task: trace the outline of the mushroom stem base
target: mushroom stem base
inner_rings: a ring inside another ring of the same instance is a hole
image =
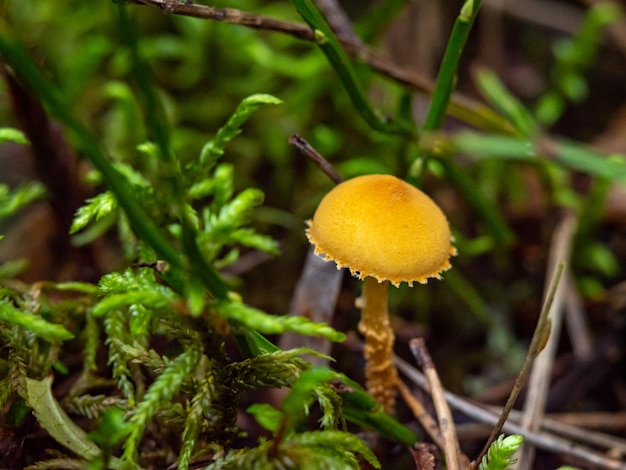
[[[395,336],[389,322],[388,307],[387,308],[389,281],[379,283],[375,278],[367,276],[364,280],[361,302],[362,313],[358,328],[365,338],[364,354],[366,359],[366,382],[367,390],[374,399],[383,406],[386,412],[390,414],[394,413],[397,388],[398,373],[393,360],[393,347]]]

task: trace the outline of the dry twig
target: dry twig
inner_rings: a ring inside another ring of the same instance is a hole
[[[441,449],[443,448],[443,440],[437,423],[417,399],[415,399],[410,390],[400,379],[398,382],[398,389],[403,399],[423,428],[437,446]]]
[[[477,468],[491,445],[496,439],[500,433],[522,389],[534,360],[544,348],[547,341],[551,333],[551,323],[549,317],[562,273],[563,267],[561,263],[557,268],[552,277],[550,283],[540,315],[525,360],[519,373],[516,379],[512,390],[503,409],[499,419],[474,464],[474,468]]]
[[[592,337],[588,323],[585,309],[571,273],[566,273],[565,291],[564,296],[565,319],[568,336],[571,342],[574,354],[577,359],[584,359],[592,355],[593,347]]]
[[[446,459],[446,465],[449,470],[459,470],[461,466],[459,446],[456,437],[454,422],[451,413],[444,396],[442,385],[429,353],[426,348],[423,338],[415,338],[410,343],[411,352],[414,356],[422,368],[429,384],[429,389],[435,408],[439,423],[439,428],[442,438],[443,449]]]
[[[568,456],[579,461],[583,464],[609,470],[626,470],[626,463],[609,457],[602,453],[580,444],[589,442],[583,439],[577,442],[563,438],[553,433],[541,430],[537,431],[527,431],[510,419],[503,425],[503,430],[507,433],[523,434],[526,442],[530,442],[538,448]],[[497,422],[502,411],[500,408],[494,408],[495,412],[485,406],[461,397],[444,389],[443,394],[450,407],[479,422],[494,426]],[[429,388],[428,381],[425,376],[409,363],[396,356],[395,362],[399,370],[414,383],[425,390]],[[607,451],[615,449],[616,443],[615,438],[611,440],[611,447]],[[626,449],[626,441],[620,440],[620,449]],[[541,420],[542,429],[546,429],[545,424],[548,420],[545,418]],[[580,430],[587,438],[593,433]]]
[[[299,134],[294,134],[289,139],[289,143],[295,146],[302,154],[308,158],[326,174],[334,183],[338,184],[342,182],[342,178],[330,162],[323,157],[320,153],[303,138]]]
[[[556,290],[549,314],[552,323],[550,334],[544,349],[533,365],[529,381],[528,392],[521,424],[522,428],[534,431],[538,430],[545,411],[545,407],[550,383],[550,376],[560,334],[563,316],[564,286],[560,285]],[[550,280],[560,265],[569,260],[573,239],[577,225],[577,217],[572,211],[566,210],[553,235],[547,271],[547,279]],[[521,449],[519,459],[516,465],[517,470],[531,470],[535,451],[533,444],[524,443]],[[550,284],[545,285],[545,297],[547,298],[551,289]]]
[[[301,40],[312,42],[316,41],[314,32],[306,25],[302,23],[286,22],[269,17],[231,8],[218,8],[170,0],[129,0],[129,2],[141,5],[153,6],[167,13],[239,25],[255,29],[271,31],[288,35]],[[363,62],[371,69],[413,92],[432,94],[434,87],[434,83],[426,78],[413,72],[394,65],[389,60],[365,45],[362,42],[340,37],[339,41],[344,49],[350,56]],[[456,93],[452,95],[448,111],[453,116],[470,123],[480,124],[483,128],[502,131],[514,131],[488,107],[465,96]]]

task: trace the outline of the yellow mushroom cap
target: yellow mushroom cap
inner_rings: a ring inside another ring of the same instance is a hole
[[[430,277],[441,278],[440,273],[450,268],[449,257],[457,252],[451,244],[451,235],[447,219],[436,203],[420,190],[402,180],[390,175],[365,175],[348,180],[338,185],[325,196],[316,211],[312,220],[308,221],[307,237],[315,246],[315,253],[337,263],[338,268],[348,267],[353,275],[361,278],[372,276],[381,282],[387,280],[398,286],[402,281],[411,285],[414,281],[425,283]]]

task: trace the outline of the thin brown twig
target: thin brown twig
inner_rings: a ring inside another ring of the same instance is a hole
[[[552,324],[551,332],[544,349],[533,365],[530,375],[527,395],[521,425],[526,429],[535,431],[539,429],[540,422],[544,414],[550,383],[550,378],[563,320],[563,303],[565,290],[564,286],[560,286],[555,292],[553,301],[549,313]],[[554,232],[551,243],[547,271],[549,280],[562,264],[569,260],[573,239],[577,225],[577,216],[572,210],[565,210]],[[514,468],[521,470],[531,470],[534,461],[535,447],[531,444],[524,443],[521,448],[518,462]],[[552,288],[547,282],[544,291],[547,299]]]
[[[240,25],[252,28],[282,33],[304,41],[315,42],[316,38],[314,33],[307,24],[283,21],[266,16],[231,8],[219,8],[170,0],[128,0],[132,3],[151,6],[161,9],[165,13],[217,21],[225,23]],[[351,55],[365,62],[373,69],[386,75],[401,84],[414,90],[431,93],[434,88],[434,83],[430,80],[413,73],[392,65],[389,61],[376,53],[366,46],[359,40],[348,39],[340,36],[339,40],[346,51]]]
[[[502,430],[527,378],[532,365],[535,359],[544,348],[551,332],[551,325],[549,315],[552,310],[553,301],[559,285],[563,269],[563,264],[557,266],[550,281],[549,288],[540,314],[537,323],[525,360],[517,377],[513,388],[509,396],[501,414],[489,438],[486,442],[481,452],[474,462],[473,468],[477,468],[491,445],[496,439]]]
[[[572,440],[580,442],[584,442],[589,445],[597,446],[611,451],[626,456],[626,442],[618,437],[600,432],[594,432],[589,429],[589,424],[592,419],[593,413],[581,413],[580,418],[574,422],[579,422],[584,419],[585,427],[569,424],[563,420],[564,416],[546,415],[549,417],[542,419],[541,424],[542,429]],[[522,413],[514,409],[511,413],[511,420],[519,425],[522,418]],[[616,417],[624,421],[624,415]]]
[[[288,35],[301,40],[312,42],[316,41],[314,32],[305,24],[278,20],[266,16],[230,8],[218,8],[170,0],[127,0],[131,3],[155,7],[168,14],[173,14],[245,26],[251,28],[276,32]],[[365,63],[372,70],[406,88],[410,91],[432,94],[434,87],[433,81],[415,73],[394,65],[389,60],[373,50],[360,41],[339,38],[340,43],[346,52],[353,58]],[[452,116],[486,130],[513,133],[514,129],[498,115],[485,105],[455,92],[451,98],[448,111]]]
[[[502,428],[506,433],[523,434],[526,442],[530,442],[538,448],[569,456],[585,464],[608,470],[626,470],[626,463],[610,458],[606,454],[598,452],[571,440],[565,439],[550,432],[526,430],[509,419]],[[498,408],[496,412],[492,411],[484,405],[473,402],[444,389],[443,394],[450,407],[475,420],[492,426],[496,424],[502,409]],[[413,366],[399,357],[395,357],[394,361],[399,370],[411,381],[425,390],[429,388],[428,381],[425,376]],[[545,418],[541,422],[543,426]]]
[[[592,354],[594,347],[586,311],[579,293],[577,290],[576,285],[571,273],[567,273],[566,278],[564,299],[565,315],[565,322],[567,329],[567,333],[571,343],[574,356],[578,359],[583,359],[587,358]]]
[[[439,427],[442,438],[443,449],[446,459],[446,465],[449,470],[459,470],[461,467],[459,446],[456,437],[454,422],[451,413],[444,396],[442,385],[429,353],[424,342],[423,338],[415,338],[409,342],[411,352],[420,365],[428,381],[429,388],[439,423]]]
[[[316,254],[313,245],[309,249],[301,276],[298,281],[289,308],[290,315],[307,317],[317,322],[331,323],[340,289],[343,273],[332,263],[328,263]],[[332,165],[303,138],[296,133],[289,138],[289,143],[293,145],[304,155],[316,164],[334,183],[338,184],[342,182],[342,178]],[[324,338],[313,336],[306,337],[290,332],[284,332],[279,341],[279,347],[284,350],[292,349],[304,345],[324,354],[330,354],[331,343]],[[313,365],[324,365],[328,362],[326,357],[313,356],[308,358]]]
[[[422,427],[440,449],[443,449],[443,440],[438,426],[436,422],[417,399],[413,396],[409,388],[400,379],[397,385],[400,393],[403,399],[412,412],[414,416],[420,423]]]
[[[255,29],[259,29],[283,33],[302,40],[311,41],[315,41],[315,37],[313,31],[305,24],[282,21],[269,17],[240,10],[231,8],[219,8],[197,4],[176,1],[174,0],[129,0],[130,3],[152,6],[157,8],[168,14],[173,14],[240,25]]]
[[[587,429],[612,429],[616,431],[626,431],[626,411],[607,412],[599,411],[591,412],[578,412],[572,413],[568,412],[556,413],[551,413],[547,415],[551,421],[572,426],[582,426]],[[624,450],[626,454],[626,446]]]
[[[319,167],[334,183],[338,184],[342,182],[342,178],[330,162],[329,162],[310,144],[302,137],[296,133],[289,137],[289,143],[297,148],[304,155]]]

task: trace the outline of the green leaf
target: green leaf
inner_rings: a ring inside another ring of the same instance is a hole
[[[136,304],[131,304],[128,310],[129,316],[129,331],[135,341],[140,344],[143,344],[147,342],[150,334],[150,327],[154,315],[152,310],[147,309],[144,305]]]
[[[321,336],[335,342],[341,342],[345,340],[345,335],[324,323],[315,323],[304,317],[292,316],[274,316],[237,301],[214,301],[212,305],[217,312],[224,318],[241,323],[261,333],[270,334],[279,334],[285,331],[292,331],[304,335]]]
[[[201,356],[202,350],[201,345],[193,344],[168,364],[163,372],[156,378],[147,391],[142,401],[138,403],[129,421],[129,436],[124,445],[123,459],[128,463],[135,463],[137,459],[137,449],[145,428],[159,408],[160,404],[171,400],[181,387],[183,382],[192,374]]]
[[[272,353],[280,350],[280,349],[257,331],[246,326],[244,325],[237,328],[240,330],[234,337],[238,347],[246,357],[255,357],[260,355]]]
[[[341,46],[325,19],[310,0],[290,0],[305,21],[314,31],[317,44],[328,60],[348,94],[355,108],[372,129],[386,133],[400,130],[395,126],[384,122],[370,104],[357,79],[348,56]],[[411,133],[411,130],[403,129],[403,132]]]
[[[494,72],[484,68],[479,68],[475,75],[476,81],[480,91],[490,104],[503,114],[521,135],[527,137],[531,137],[537,127],[530,112],[505,86]]]
[[[44,186],[39,183],[32,182],[18,188],[10,192],[8,186],[0,184],[0,220],[12,215],[20,209],[35,200],[40,199],[45,195],[46,191]]]
[[[294,383],[291,390],[283,401],[282,408],[286,415],[292,419],[302,415],[307,403],[310,403],[312,399],[312,394],[317,385],[338,377],[337,373],[325,367],[314,367],[301,373],[300,376]]]
[[[17,325],[32,332],[37,336],[49,342],[64,341],[74,338],[74,335],[66,329],[62,325],[51,323],[40,317],[17,309],[8,300],[0,300],[0,321],[12,325]]]
[[[204,169],[210,168],[213,164],[223,153],[226,146],[236,135],[240,133],[240,129],[252,114],[261,107],[268,104],[275,105],[283,103],[280,99],[268,94],[255,94],[244,99],[239,105],[234,113],[223,127],[219,129],[215,137],[204,146],[200,154],[199,161]]]
[[[187,197],[191,200],[196,200],[205,198],[213,194],[216,184],[215,180],[212,178],[206,178],[192,185],[189,189],[187,193]]]
[[[448,142],[437,141],[441,143],[452,144],[457,151],[469,154],[477,158],[498,158],[508,160],[515,160],[527,162],[552,161],[559,163],[562,167],[609,179],[613,181],[620,180],[626,181],[626,156],[621,155],[607,156],[586,148],[583,144],[562,139],[551,141],[539,141],[494,135],[487,135],[468,131],[456,133]],[[433,139],[432,144],[436,145],[437,139]]]
[[[382,436],[407,446],[413,446],[418,440],[418,436],[406,427],[390,416],[385,413],[377,402],[356,383],[344,375],[341,376],[342,381],[347,385],[346,390],[339,393],[342,400],[342,408],[346,420],[366,428],[370,428],[376,431]]]
[[[251,188],[247,188],[236,196],[233,200],[223,206],[212,228],[215,231],[229,231],[246,223],[249,222],[252,209],[262,203],[264,199],[264,193],[257,189]]]
[[[131,269],[127,269],[121,273],[115,272],[103,275],[98,284],[98,288],[100,292],[105,294],[124,293],[130,290],[139,289],[149,289],[153,288],[158,289],[160,286],[156,282],[151,272],[147,270],[140,270],[136,272]],[[165,263],[164,272],[168,270],[170,266]]]
[[[0,128],[0,143],[7,142],[12,142],[20,144],[30,144],[24,133],[17,129],[13,128]]]
[[[120,408],[113,407],[106,410],[101,417],[100,424],[97,429],[89,434],[89,438],[100,447],[111,449],[122,441],[128,434],[128,427],[124,419],[124,413]]]
[[[26,393],[25,400],[32,409],[41,426],[46,430],[53,439],[68,449],[87,460],[96,459],[101,453],[100,449],[90,440],[85,432],[67,415],[53,395],[51,390],[52,375],[42,380],[37,380],[26,377]]]
[[[54,289],[61,291],[73,291],[82,293],[87,294],[97,294],[99,290],[97,286],[93,284],[84,282],[72,281],[74,282],[65,282],[54,284]]]
[[[91,314],[95,317],[100,317],[117,308],[134,304],[138,304],[145,307],[156,308],[163,307],[171,303],[175,299],[174,295],[165,295],[164,291],[145,289],[140,289],[118,294],[112,294],[105,298],[93,307]]]
[[[330,358],[308,348],[294,348],[296,349],[284,350],[278,349],[270,353],[263,353],[253,357],[229,364],[225,369],[227,376],[232,378],[228,381],[240,383],[239,388],[245,390],[256,390],[262,388],[270,388],[291,387],[303,371],[310,368],[310,364],[301,357],[307,355],[324,358],[330,361]]]
[[[257,249],[272,255],[278,255],[280,252],[279,245],[275,240],[268,236],[256,233],[253,229],[244,228],[242,229],[237,229],[230,233],[230,237],[233,242],[237,244]]]
[[[428,111],[423,126],[423,131],[432,131],[440,128],[444,120],[452,92],[454,88],[460,59],[479,9],[482,0],[465,0],[459,15],[457,17],[448,41],[445,53],[438,71],[435,86]]]
[[[533,142],[530,140],[513,137],[494,135],[488,135],[469,131],[465,131],[452,135],[451,142],[457,151],[469,154],[479,158],[494,158],[494,157],[506,159],[527,161],[536,157],[536,152]]]
[[[313,322],[307,318],[299,316],[278,316],[276,317],[281,324],[285,331],[291,331],[303,335],[318,335],[324,337],[329,340],[335,342],[343,342],[346,338],[345,334],[337,331],[325,323],[319,323]]]
[[[574,142],[564,139],[557,141],[554,150],[554,158],[565,167],[597,176],[606,178],[612,181],[626,181],[626,155],[617,155],[607,156],[586,147],[582,143]]]
[[[21,272],[28,267],[29,263],[28,259],[19,258],[21,259],[16,259],[10,260],[0,264],[0,280],[5,279],[11,279],[17,276]],[[3,238],[0,236],[0,240]]]
[[[212,211],[216,213],[220,211],[224,206],[232,197],[234,193],[234,166],[231,164],[226,164],[224,163],[217,166],[214,171],[213,178],[215,185],[213,192],[213,199],[211,206]]]
[[[54,397],[51,390],[52,382],[52,375],[42,380],[37,380],[25,377],[26,385],[25,401],[32,409],[34,414],[42,428],[46,430],[53,439],[80,457],[91,462],[102,460],[102,451],[90,438],[93,433],[89,435],[68,416],[59,403]],[[122,463],[118,458],[112,457],[108,459],[106,468],[118,469],[122,468]],[[111,431],[110,426],[107,426],[106,413],[103,419],[103,425],[107,427],[107,432]],[[121,410],[118,410],[118,423]],[[116,436],[118,434],[112,434],[109,438]]]
[[[323,453],[327,452],[331,454],[326,457],[329,460],[338,460],[338,466],[333,468],[342,469],[348,465],[356,470],[362,468],[355,459],[351,458],[354,453],[361,454],[368,463],[373,467],[377,469],[381,469],[381,464],[366,443],[356,436],[348,432],[328,430],[330,431],[316,431],[294,434],[286,440],[285,446],[296,444],[312,448],[318,452]],[[303,462],[302,468],[313,469],[320,468],[319,463],[309,463]]]
[[[276,409],[268,404],[258,403],[250,406],[246,411],[254,416],[257,422],[265,429],[273,433],[276,433],[284,416],[282,411]]]
[[[97,221],[113,213],[118,207],[116,198],[114,196],[109,190],[94,197],[87,200],[87,204],[78,209],[75,216],[70,229],[70,234],[73,234],[87,226],[90,222]]]

